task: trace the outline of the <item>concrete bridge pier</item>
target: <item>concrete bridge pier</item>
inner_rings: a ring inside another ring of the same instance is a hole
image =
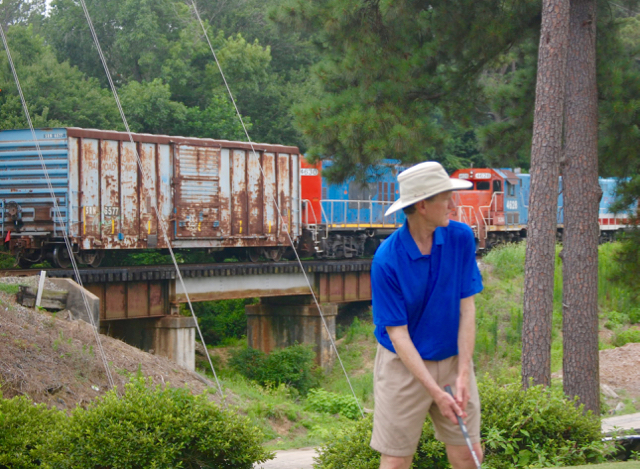
[[[101,323],[101,332],[106,333],[146,352],[152,351],[158,355],[166,357],[175,362],[179,365],[190,370],[195,370],[195,346],[196,326],[193,317],[173,316],[165,316],[157,318],[145,318],[122,321],[107,321]]]
[[[335,353],[332,348],[329,334],[335,340],[335,327],[338,310],[337,304],[325,303],[321,306],[329,331],[324,326],[321,317],[311,295],[267,297],[261,298],[260,304],[244,306],[247,317],[247,337],[249,346],[268,353],[277,348],[282,348],[293,345],[297,342],[301,344],[314,344],[314,350],[316,354],[316,363],[326,369],[332,368],[335,357]]]

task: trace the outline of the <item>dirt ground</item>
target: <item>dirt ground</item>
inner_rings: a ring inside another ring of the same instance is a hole
[[[20,395],[28,395],[36,402],[66,410],[74,409],[76,405],[85,406],[95,398],[110,389],[104,361],[91,325],[82,321],[72,321],[68,312],[61,311],[55,314],[23,307],[15,303],[15,296],[0,291],[0,391],[5,399]],[[144,352],[121,341],[100,334],[100,341],[115,385],[121,390],[131,374],[139,371],[144,375],[152,378],[155,384],[168,384],[178,387],[186,386],[195,393],[201,393],[208,387],[215,389],[215,383],[177,365],[169,359]]]
[[[600,382],[609,386],[616,392],[624,390],[629,398],[636,399],[636,403],[640,401],[640,343],[629,343],[622,347],[600,351]]]

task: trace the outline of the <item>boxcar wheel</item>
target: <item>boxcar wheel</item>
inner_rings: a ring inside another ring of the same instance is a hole
[[[92,261],[87,264],[94,268],[95,268],[99,267],[101,263],[104,258],[104,251],[97,251]]]
[[[64,246],[56,246],[53,251],[53,260],[56,266],[60,268],[67,269],[71,264],[71,260],[67,248]]]
[[[248,251],[248,257],[251,262],[258,262],[260,259],[262,253],[261,252],[261,248],[249,248]]]
[[[269,259],[273,261],[277,262],[281,260],[286,248],[280,247],[276,248],[265,248],[265,256]]]

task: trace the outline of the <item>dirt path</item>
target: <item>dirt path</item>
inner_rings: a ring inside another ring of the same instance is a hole
[[[316,455],[316,448],[302,448],[300,449],[282,451],[276,451],[276,458],[265,463],[255,465],[254,469],[313,469],[313,459]]]

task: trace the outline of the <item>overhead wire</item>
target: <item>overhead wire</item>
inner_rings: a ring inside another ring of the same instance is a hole
[[[301,272],[304,277],[329,339],[344,374],[349,387],[353,395],[355,402],[362,417],[364,417],[364,412],[361,406],[339,353],[332,332],[329,327],[322,309],[303,265],[291,236],[288,225],[283,223],[289,243],[294,253]],[[266,176],[253,142],[249,135],[248,131],[220,63],[211,42],[205,26],[199,13],[195,0],[191,0],[194,12],[201,27],[205,38],[220,72],[221,76],[244,132],[247,140],[251,147],[252,154],[256,159],[262,175],[266,181]],[[270,194],[271,201],[275,205],[279,218],[284,221],[279,203],[274,196]]]
[[[111,90],[130,141],[134,149],[136,159],[143,181],[143,186],[146,190],[150,190],[153,185],[143,165],[140,157],[138,153],[132,133],[122,106],[105,57],[88,10],[86,5],[85,0],[80,0],[92,37],[99,54],[101,62],[106,73]],[[209,364],[216,382],[220,396],[224,399],[224,395],[221,384],[212,361],[190,298],[186,287],[173,250],[171,244],[164,218],[160,214],[156,198],[152,197],[152,204],[159,226],[168,249],[181,287],[185,295],[192,318],[193,318]]]
[[[4,29],[0,23],[0,33],[14,79],[21,101],[25,116],[29,126],[36,149],[45,177],[48,188],[52,198],[55,217],[53,221],[55,232],[56,222],[56,218],[58,223],[63,222],[62,232],[66,248],[71,261],[76,281],[80,286],[81,295],[84,303],[101,359],[105,368],[107,379],[111,388],[117,390],[102,343],[96,322],[89,306],[86,294],[72,248],[72,247],[57,199],[48,171],[42,150],[34,128],[30,114],[15,65],[13,61],[12,57]],[[66,212],[67,222],[69,219],[69,212]]]

